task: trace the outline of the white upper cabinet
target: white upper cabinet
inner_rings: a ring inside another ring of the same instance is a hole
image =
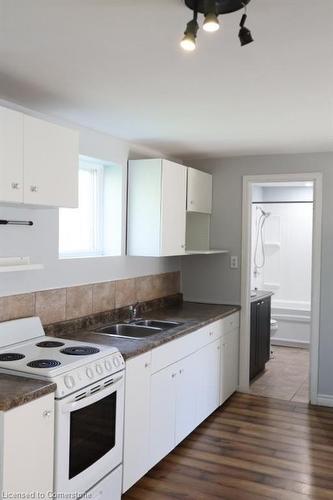
[[[192,212],[211,214],[212,212],[212,175],[189,167],[188,169],[187,182],[187,211]]]
[[[166,160],[156,159],[134,160],[129,162],[128,203],[128,254],[140,256],[168,256],[185,254],[186,222],[186,167]]]
[[[74,208],[78,206],[78,178],[79,144],[78,132],[64,127],[25,115],[24,120],[24,203],[30,204]]]
[[[5,108],[0,107],[0,202],[7,203],[19,203],[57,207],[77,207],[78,201],[78,172],[79,150],[79,132]]]
[[[15,203],[23,203],[23,114],[15,111],[0,107],[0,200],[4,202]]]

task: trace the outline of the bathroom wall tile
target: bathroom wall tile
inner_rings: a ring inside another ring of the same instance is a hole
[[[66,319],[70,319],[77,318],[82,316],[86,316],[92,313],[92,285],[87,285],[85,286],[80,286],[67,288],[66,313]]]
[[[115,307],[115,293],[116,289],[115,282],[106,282],[104,283],[100,283],[93,285],[93,289],[92,302],[93,313],[104,312],[104,311],[113,310]]]
[[[66,320],[66,289],[55,289],[53,290],[48,290],[44,291],[36,292],[35,314],[40,317],[43,324],[45,325],[62,321]]]
[[[35,293],[29,293],[27,294],[23,294],[5,297],[1,298],[0,313],[0,320],[4,321],[26,317],[34,316],[35,304]]]
[[[115,304],[116,308],[118,308],[133,304],[137,301],[136,294],[136,288],[135,279],[127,279],[125,280],[120,280],[115,282],[116,290],[115,300]]]

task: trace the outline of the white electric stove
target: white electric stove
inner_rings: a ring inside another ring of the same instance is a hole
[[[121,473],[123,429],[124,381],[125,363],[119,350],[115,347],[51,337],[46,336],[39,317],[32,317],[0,323],[0,372],[48,380],[57,384],[55,395],[55,482],[54,489],[57,494],[73,495],[77,497],[98,491],[98,499],[109,500],[111,490],[113,500],[120,500],[121,492]]]

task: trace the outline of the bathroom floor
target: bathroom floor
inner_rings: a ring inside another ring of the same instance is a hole
[[[272,346],[273,353],[271,359],[266,365],[265,371],[258,375],[251,384],[250,391],[251,394],[291,401],[307,403],[309,400],[308,391],[309,393],[309,351],[305,349],[286,347]]]

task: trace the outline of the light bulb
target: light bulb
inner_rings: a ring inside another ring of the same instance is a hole
[[[207,32],[213,32],[217,31],[220,27],[218,18],[215,13],[209,13],[205,16],[205,20],[203,25],[203,29]]]
[[[199,27],[199,26],[195,17],[188,23],[187,24],[186,29],[184,33],[184,36],[180,43],[181,47],[186,51],[194,51],[196,47],[196,38]]]
[[[196,44],[195,37],[191,34],[189,33],[184,36],[180,43],[181,47],[186,51],[194,51],[196,48]]]

